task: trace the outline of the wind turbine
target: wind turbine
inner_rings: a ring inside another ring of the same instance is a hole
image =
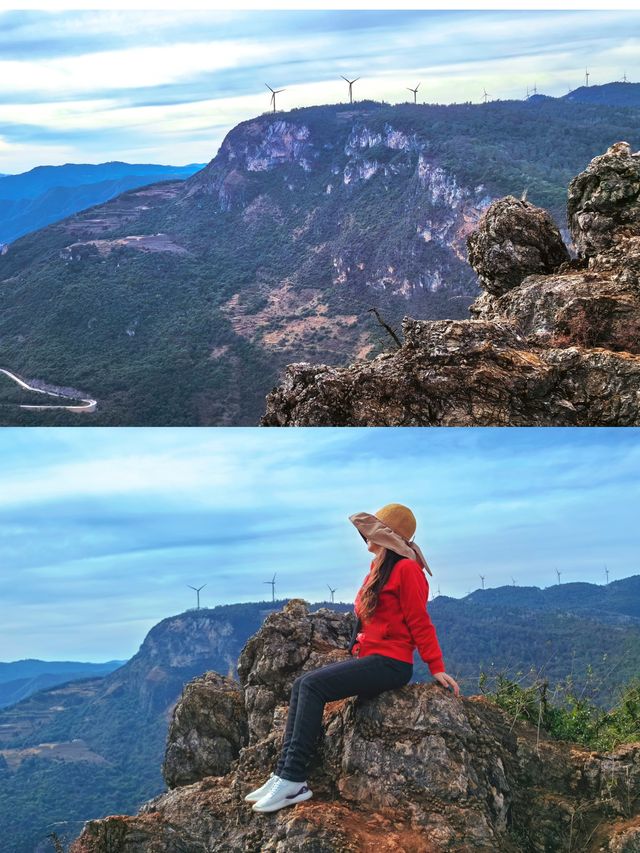
[[[334,603],[334,594],[337,588],[331,588],[330,585],[327,584],[331,594],[331,603]]]
[[[481,578],[482,588],[484,591],[485,587],[485,576],[481,575],[478,576]]]
[[[585,84],[587,88],[589,85],[589,79],[590,73],[588,72],[588,68],[586,68],[585,71],[585,79],[586,83]]]
[[[285,89],[275,90],[272,89],[269,85],[265,83],[267,87],[272,93],[270,103],[273,107],[273,111],[275,114],[276,109],[275,96],[279,93],[285,91]]]
[[[275,572],[272,581],[263,582],[272,585],[272,601],[275,602],[275,580],[276,574]]]
[[[355,78],[354,80],[350,80],[342,75],[340,75],[349,85],[349,95],[351,105],[353,102],[352,89],[353,83],[354,83],[361,78]]]
[[[607,585],[609,582],[609,571],[607,566],[605,564],[604,571],[605,569],[606,580]]]
[[[623,75],[623,81],[624,83],[628,82],[627,76],[625,71]]]
[[[483,94],[484,99],[484,103],[486,104],[489,96],[485,89],[483,89],[484,96]]]
[[[516,586],[516,584],[515,577],[514,579],[512,575],[512,585],[515,586]]]
[[[556,571],[558,583],[559,584],[561,583],[560,579],[561,573],[556,567],[555,571]]]
[[[418,103],[417,102],[417,91],[419,87],[420,83],[418,83],[414,89],[407,87],[409,91],[413,92],[414,96],[414,104]]]
[[[197,609],[200,609],[200,591],[207,585],[205,584],[198,588],[190,585],[187,585],[187,586],[197,592]]]
[[[533,92],[535,94],[537,94],[537,83],[534,83]]]

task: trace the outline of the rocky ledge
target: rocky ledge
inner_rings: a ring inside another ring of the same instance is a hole
[[[532,725],[515,721],[484,697],[456,698],[438,686],[414,683],[367,700],[355,697],[326,704],[318,751],[308,775],[313,799],[271,814],[256,814],[243,798],[274,770],[286,719],[287,703],[292,683],[300,673],[345,657],[353,616],[322,609],[310,614],[305,601],[296,599],[270,615],[244,648],[238,666],[240,682],[210,672],[188,684],[172,718],[164,768],[168,791],[145,804],[136,816],[116,815],[88,822],[70,853],[322,853],[480,851],[509,853],[572,850],[606,853],[631,853],[640,849],[640,744],[628,745],[609,753],[598,753],[539,735]]]
[[[404,318],[402,344],[395,350],[344,368],[298,363],[288,366],[281,386],[270,392],[263,426],[309,425],[640,425],[640,156],[622,141],[591,162],[568,186],[568,225],[578,257],[572,259],[551,216],[528,202],[509,196],[492,204],[468,239],[469,260],[478,276],[482,292],[470,309],[472,319],[460,321],[428,321]]]

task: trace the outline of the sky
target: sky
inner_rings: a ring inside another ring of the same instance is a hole
[[[153,624],[195,606],[195,593],[187,587],[203,585],[201,606],[271,600],[270,580],[276,572],[275,599],[301,597],[312,603],[331,600],[327,584],[336,589],[335,600],[351,604],[367,572],[370,554],[347,516],[360,511],[374,512],[389,501],[409,505],[419,521],[415,539],[432,567],[431,592],[458,597],[478,588],[483,573],[488,588],[513,583],[545,587],[555,583],[557,566],[563,581],[605,582],[605,564],[611,582],[639,572],[640,445],[637,430],[580,428],[270,429],[253,428],[179,429],[80,428],[0,429],[0,661],[29,658],[97,661],[128,658],[135,653]]]
[[[418,100],[428,102],[481,101],[485,88],[492,99],[523,98],[528,87],[554,96],[583,84],[585,67],[589,66],[591,85],[621,79],[640,80],[640,12],[627,9],[570,11],[404,10],[190,10],[11,10],[0,5],[0,173],[19,173],[40,165],[117,160],[170,164],[205,163],[212,159],[227,132],[241,121],[268,111],[270,94],[265,85],[284,89],[276,104],[282,109],[347,100],[347,85],[340,77],[361,78],[354,86],[355,100],[367,98],[395,103],[414,97],[406,89],[419,83]]]

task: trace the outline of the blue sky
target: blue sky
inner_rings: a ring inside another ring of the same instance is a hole
[[[485,87],[492,98],[524,98],[527,86],[558,96],[583,83],[585,65],[589,65],[592,85],[622,78],[625,72],[630,80],[639,80],[640,12],[627,9],[578,11],[292,10],[269,11],[81,10],[59,11],[0,11],[0,173],[22,172],[37,165],[116,160],[171,163],[206,162],[214,156],[225,134],[238,122],[268,110],[270,96],[264,84],[285,89],[277,102],[281,109],[346,100],[347,88],[340,75],[363,78],[354,87],[354,96],[396,102],[412,97],[405,89],[420,81],[419,99],[429,102],[480,101]]]
[[[154,623],[193,606],[196,596],[187,586],[205,584],[202,605],[271,599],[271,588],[264,583],[276,572],[276,597],[302,597],[313,602],[329,599],[327,583],[336,588],[336,601],[351,602],[368,569],[368,553],[347,516],[358,511],[374,511],[389,501],[411,505],[419,522],[416,537],[433,569],[432,590],[459,597],[480,586],[479,573],[486,575],[487,586],[510,584],[548,586],[556,581],[555,566],[561,568],[563,581],[603,582],[606,563],[612,581],[639,572],[637,508],[640,502],[640,443],[637,430],[609,429],[223,429],[5,429],[0,434],[0,659],[27,658],[101,660],[130,657]]]

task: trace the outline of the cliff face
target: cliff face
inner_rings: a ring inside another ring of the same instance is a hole
[[[23,377],[53,386],[82,388],[98,404],[89,421],[94,425],[255,425],[263,414],[265,397],[287,364],[298,362],[343,365],[379,354],[387,343],[369,309],[376,308],[396,327],[405,315],[432,320],[465,318],[478,292],[477,276],[467,262],[466,239],[493,200],[528,187],[529,197],[559,216],[567,181],[611,142],[611,128],[637,146],[640,142],[637,110],[576,105],[552,100],[538,104],[519,102],[444,105],[375,103],[321,105],[256,116],[230,130],[213,160],[186,181],[166,181],[132,190],[17,240],[0,257],[0,365]],[[0,399],[0,421],[6,425],[64,425],[78,421],[75,413],[22,411]]]
[[[145,804],[136,816],[114,816],[88,822],[71,853],[211,853],[215,851],[337,853],[377,850],[422,853],[469,850],[544,853],[568,849],[604,853],[633,853],[640,843],[640,743],[604,755],[538,735],[534,727],[514,720],[482,697],[456,698],[435,685],[412,684],[365,701],[355,697],[326,704],[319,748],[309,773],[313,799],[272,814],[256,814],[242,798],[272,772],[283,734],[290,688],[298,674],[344,657],[353,615],[320,610],[310,615],[305,602],[292,599],[281,612],[272,613],[242,652],[239,683],[211,672],[188,685],[176,709],[168,738],[165,777],[170,790]]]
[[[640,425],[640,154],[632,154],[628,143],[616,143],[570,183],[568,194],[568,222],[578,257],[572,261],[556,226],[545,211],[510,196],[492,204],[468,239],[469,259],[478,275],[483,292],[471,307],[471,321],[403,321],[404,342],[396,351],[341,369],[304,363],[289,365],[282,384],[268,396],[263,425]]]

